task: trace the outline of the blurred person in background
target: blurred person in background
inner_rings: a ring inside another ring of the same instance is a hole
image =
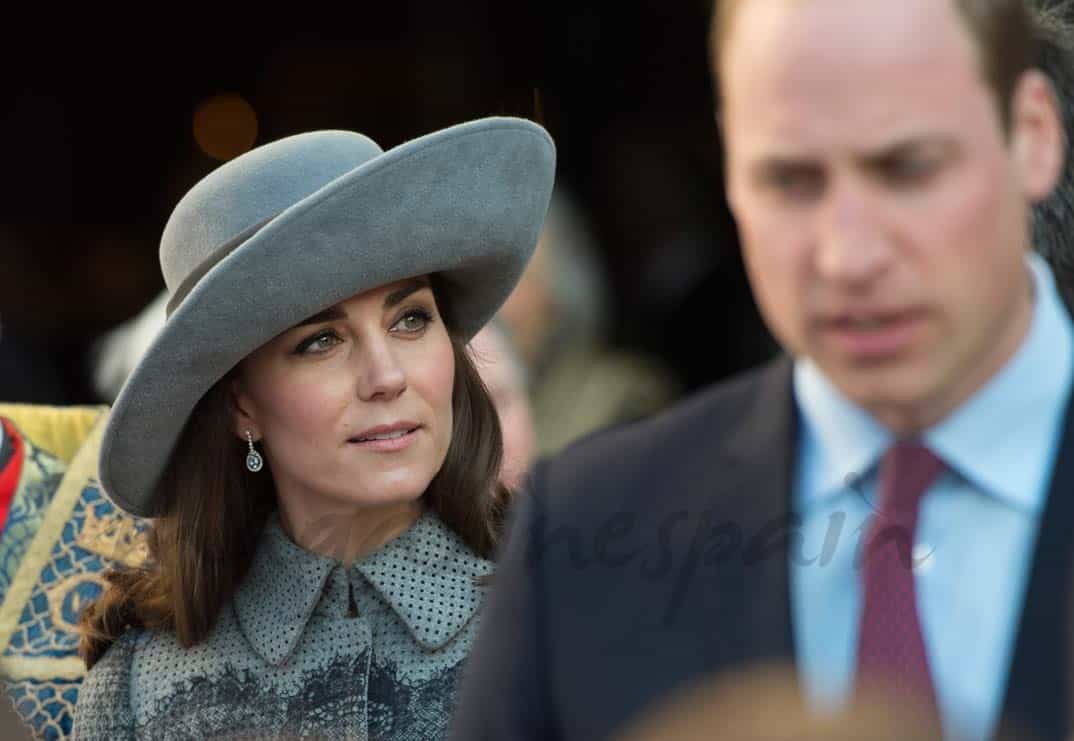
[[[127,378],[137,365],[145,351],[165,324],[168,295],[166,289],[136,315],[98,339],[92,346],[89,360],[93,385],[102,400],[112,403],[118,395]]]
[[[615,733],[665,694],[702,677],[768,660],[793,662],[797,687],[811,711],[836,712],[856,698],[895,686],[952,738],[983,739],[1008,726],[1044,739],[1063,739],[1071,730],[1074,552],[1074,411],[1071,407],[1074,331],[1051,267],[1031,250],[1030,209],[1055,191],[1067,158],[1054,88],[1039,68],[1034,22],[1022,0],[725,0],[714,13],[712,58],[726,158],[726,182],[754,295],[785,355],[647,421],[591,438],[536,466],[521,498],[468,672],[454,734],[457,739],[596,739]]]
[[[939,741],[943,736],[929,721],[928,711],[915,710],[912,699],[904,698],[895,704],[886,696],[862,697],[853,709],[843,713],[820,716],[810,712],[802,700],[793,667],[777,664],[763,664],[744,671],[730,672],[692,684],[671,694],[644,713],[622,733],[615,736],[615,741],[863,741]]]
[[[528,381],[525,367],[499,320],[494,319],[475,335],[469,346],[477,369],[488,390],[499,417],[504,449],[500,480],[509,489],[516,489],[530,466],[536,453],[536,439],[531,406],[528,394]]]
[[[539,454],[548,454],[594,430],[641,418],[658,410],[678,396],[678,385],[672,373],[658,360],[636,352],[611,347],[606,339],[612,317],[605,276],[593,240],[580,208],[562,188],[555,190],[546,225],[533,261],[499,314],[530,373],[530,388]]]
[[[444,738],[460,668],[468,653],[509,494],[498,481],[502,445],[496,412],[465,346],[512,291],[536,245],[552,188],[555,148],[543,128],[522,119],[494,118],[460,124],[384,151],[368,137],[347,131],[319,131],[287,137],[254,149],[213,171],[181,199],[165,227],[159,254],[169,291],[167,320],[126,381],[109,415],[100,446],[99,475],[111,499],[132,516],[151,518],[145,564],[106,574],[106,592],[81,614],[81,654],[88,670],[76,706],[74,734],[79,739],[198,738],[287,735],[399,739]]]

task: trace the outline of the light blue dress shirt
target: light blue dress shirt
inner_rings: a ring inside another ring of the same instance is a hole
[[[1034,253],[1026,258],[1035,286],[1032,322],[1021,346],[998,374],[948,417],[923,433],[923,440],[949,467],[923,497],[913,553],[919,614],[946,737],[988,739],[998,723],[1040,519],[1047,496],[1072,378],[1074,334],[1049,266]],[[875,509],[878,462],[894,435],[840,393],[811,361],[796,360],[792,385],[801,421],[793,506],[803,519],[801,549],[791,553],[792,616],[801,678],[812,707],[821,710],[837,709],[851,693],[862,602],[858,547]]]

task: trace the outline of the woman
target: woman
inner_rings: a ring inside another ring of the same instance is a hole
[[[459,668],[469,649],[505,502],[505,491],[495,484],[502,448],[494,409],[464,347],[514,287],[535,245],[551,191],[555,150],[545,130],[529,122],[499,117],[452,127],[383,152],[368,137],[332,130],[298,135],[259,148],[223,166],[195,186],[178,205],[164,230],[160,259],[170,295],[167,322],[117,398],[101,447],[100,481],[119,507],[152,520],[147,568],[113,574],[108,591],[83,615],[82,655],[89,668],[76,711],[74,735],[81,739],[259,737],[430,739],[446,736]]]

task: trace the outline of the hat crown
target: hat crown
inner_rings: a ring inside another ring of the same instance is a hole
[[[274,217],[336,179],[383,152],[372,139],[354,132],[329,130],[310,132],[288,137],[254,149],[224,164],[199,181],[178,203],[165,226],[160,247],[160,262],[168,292],[173,295],[182,282],[225,245]]]

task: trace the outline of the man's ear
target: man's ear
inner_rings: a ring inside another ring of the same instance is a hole
[[[1027,198],[1034,203],[1047,199],[1059,183],[1066,157],[1067,140],[1056,93],[1049,79],[1043,72],[1034,69],[1023,74],[1016,86],[1012,97],[1010,122],[1012,157],[1018,180]]]
[[[261,436],[253,410],[253,405],[243,388],[241,379],[237,376],[230,380],[229,406],[234,434],[244,442],[248,441],[245,434],[249,431],[253,440],[258,441]]]

